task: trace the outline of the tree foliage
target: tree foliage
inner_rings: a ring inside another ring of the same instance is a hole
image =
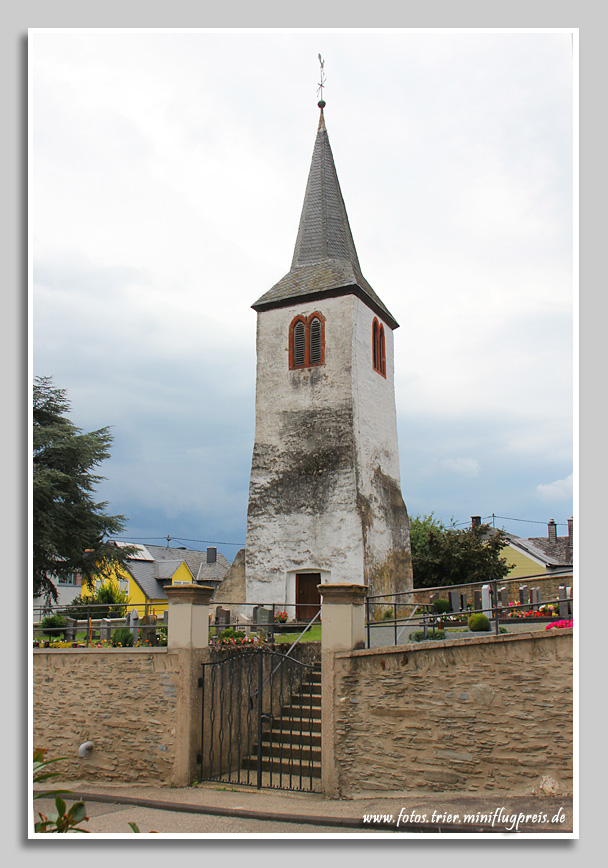
[[[93,618],[120,618],[125,616],[129,602],[128,593],[120,589],[117,583],[113,581],[108,581],[100,585],[92,596],[78,596],[73,599],[69,606],[62,607],[62,612],[70,617],[83,618],[83,607],[88,605],[95,607],[90,611]]]
[[[410,536],[412,552],[414,588],[443,586],[504,578],[512,567],[501,554],[508,541],[506,535],[485,525],[461,529],[446,526],[432,514],[417,516],[410,520]]]
[[[33,388],[33,587],[35,596],[43,595],[49,601],[57,601],[57,592],[54,580],[77,573],[88,583],[97,575],[110,575],[113,565],[122,564],[133,551],[133,547],[118,548],[107,537],[122,532],[126,521],[123,515],[106,515],[107,502],[95,502],[94,489],[102,478],[94,470],[109,456],[112,439],[108,426],[86,434],[67,418],[70,407],[65,390],[54,387],[51,377],[36,377]]]

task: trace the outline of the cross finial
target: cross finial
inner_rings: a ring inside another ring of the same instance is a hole
[[[323,98],[323,89],[325,85],[326,80],[324,72],[324,60],[319,52],[318,57],[320,65],[320,81],[318,85],[317,95],[320,96],[319,107],[323,108],[325,105]]]

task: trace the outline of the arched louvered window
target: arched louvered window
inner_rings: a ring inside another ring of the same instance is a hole
[[[310,364],[313,365],[319,364],[321,360],[321,321],[315,316],[310,323]]]
[[[374,370],[386,378],[386,362],[385,341],[384,326],[374,317],[372,328],[372,360]]]
[[[293,367],[302,367],[305,363],[306,329],[305,323],[300,319],[295,325],[293,331]]]
[[[298,316],[291,322],[289,337],[289,365],[291,369],[315,366],[324,364],[324,331],[325,317],[317,311],[307,317]]]

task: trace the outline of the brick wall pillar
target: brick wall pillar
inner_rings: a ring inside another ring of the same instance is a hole
[[[368,592],[367,586],[363,585],[341,583],[320,585],[319,590],[322,600],[322,651],[348,651],[353,650],[361,643],[365,643],[365,598]]]
[[[167,586],[166,591],[168,602],[168,650],[189,649],[198,649],[207,647],[209,643],[209,603],[215,588],[191,584]]]
[[[201,697],[198,679],[201,674],[200,667],[209,644],[209,604],[214,588],[190,584],[167,586],[168,608],[168,651],[178,653],[179,671],[177,690],[176,725],[176,747],[175,760],[171,783],[180,787],[189,786],[196,775],[196,755],[200,748],[201,728],[200,711]]]
[[[335,683],[334,671],[336,653],[365,647],[365,598],[368,591],[367,586],[342,583],[319,585],[319,592],[322,598],[321,616],[322,620],[322,736],[321,743],[322,787],[323,794],[327,797],[337,798],[341,796],[335,761],[335,712],[336,700],[334,687]]]

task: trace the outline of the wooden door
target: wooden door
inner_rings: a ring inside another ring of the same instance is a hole
[[[310,621],[320,609],[320,597],[317,586],[321,584],[321,577],[320,573],[301,573],[296,575],[296,619],[299,621]]]

